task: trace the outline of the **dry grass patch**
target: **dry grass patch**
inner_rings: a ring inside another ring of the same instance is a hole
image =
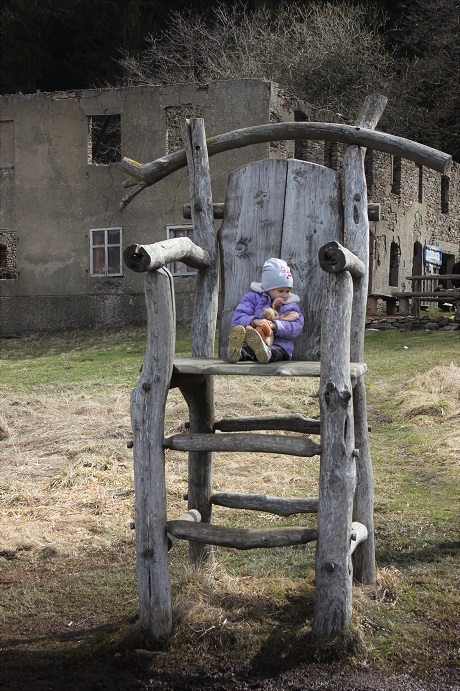
[[[407,420],[422,415],[444,420],[460,417],[460,366],[453,362],[448,365],[438,365],[415,377],[409,385],[408,389],[401,394],[399,399],[402,413]]]
[[[129,390],[115,390],[95,396],[90,386],[83,388],[45,391],[37,395],[7,391],[3,397],[0,420],[5,431],[0,449],[0,481],[2,525],[0,549],[13,551],[24,545],[39,551],[51,547],[65,554],[82,554],[94,549],[107,549],[118,541],[135,538],[129,526],[133,518],[134,505],[132,452],[125,443],[132,438],[129,405]],[[214,486],[216,491],[244,491],[292,496],[317,494],[318,459],[312,459],[306,466],[304,458],[262,455],[255,457],[216,453],[214,468]],[[217,416],[254,415],[264,411],[288,412],[291,406],[302,409],[308,399],[315,416],[317,404],[314,394],[318,384],[312,381],[302,382],[301,386],[285,381],[254,380],[243,388],[241,378],[219,378],[216,384]],[[168,512],[173,518],[185,509],[184,495],[187,491],[187,454],[168,450],[166,454],[167,470]],[[167,435],[184,431],[188,415],[186,403],[176,388],[168,397],[165,427]],[[225,509],[215,509],[216,520],[227,517]],[[258,516],[256,520],[277,520],[277,517]]]

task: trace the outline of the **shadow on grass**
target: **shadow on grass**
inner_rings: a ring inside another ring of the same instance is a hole
[[[407,567],[412,566],[418,562],[429,563],[433,563],[438,562],[447,557],[452,557],[460,555],[460,541],[445,541],[439,543],[424,547],[420,549],[414,549],[408,548],[404,550],[391,548],[392,547],[378,549],[376,553],[376,559],[380,566],[394,566]]]

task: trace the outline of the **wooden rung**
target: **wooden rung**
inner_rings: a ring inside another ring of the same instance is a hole
[[[211,496],[211,501],[213,504],[229,508],[262,511],[282,516],[288,516],[299,513],[317,513],[318,509],[318,498],[288,498],[257,494],[227,493],[217,493]]]
[[[368,531],[366,526],[358,522],[352,522],[352,527],[350,549],[350,555],[354,552],[357,546],[368,538]]]
[[[308,418],[300,414],[281,414],[277,415],[257,416],[251,416],[235,418],[225,418],[219,421],[214,424],[214,429],[224,432],[253,431],[256,430],[282,430],[303,433],[316,434],[320,434],[320,421]]]
[[[317,529],[294,527],[274,528],[265,530],[257,529],[241,529],[203,523],[192,523],[188,521],[173,520],[167,522],[166,527],[167,532],[177,538],[202,543],[234,548],[242,550],[258,548],[269,548],[305,544],[317,539]]]
[[[235,434],[206,434],[190,433],[173,435],[164,439],[163,447],[183,451],[248,452],[274,453],[306,457],[320,455],[321,447],[310,439],[277,435]]]

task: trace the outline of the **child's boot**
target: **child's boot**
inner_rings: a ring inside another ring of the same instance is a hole
[[[241,354],[241,350],[246,336],[246,332],[245,328],[241,325],[235,325],[231,330],[229,336],[228,347],[228,351],[227,353],[228,359],[231,363],[235,363],[239,361]]]
[[[271,355],[271,350],[265,343],[261,335],[254,329],[246,330],[246,342],[249,347],[253,350],[255,355],[258,362],[264,364],[269,363]]]

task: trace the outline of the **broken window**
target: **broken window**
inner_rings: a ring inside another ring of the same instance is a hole
[[[399,272],[400,256],[401,252],[400,249],[399,244],[393,241],[391,242],[390,251],[389,279],[389,286],[398,287],[399,283]]]
[[[111,114],[109,115],[95,115],[89,116],[88,157],[88,163],[98,165],[107,165],[121,161],[121,114]]]
[[[401,196],[402,182],[402,160],[400,156],[392,156],[392,185],[391,190],[393,194]]]
[[[16,238],[13,232],[0,232],[0,279],[17,279],[16,251]]]
[[[184,119],[194,117],[201,117],[201,106],[195,105],[189,103],[178,106],[171,106],[166,108],[166,153],[168,154],[183,148],[182,133],[182,124]]]
[[[190,238],[193,242],[194,238],[193,231],[193,226],[177,225],[166,225],[167,239],[186,237]],[[174,276],[192,275],[197,273],[197,270],[180,261],[176,261],[169,264],[169,269]]]
[[[441,179],[441,214],[449,214],[449,182],[450,182],[448,177],[442,174]]]
[[[418,168],[419,172],[418,181],[418,201],[419,203],[423,203],[423,197],[424,193],[423,184],[423,166],[419,164]]]
[[[90,275],[94,277],[115,276],[122,276],[122,227],[114,228],[99,228],[90,230]]]

